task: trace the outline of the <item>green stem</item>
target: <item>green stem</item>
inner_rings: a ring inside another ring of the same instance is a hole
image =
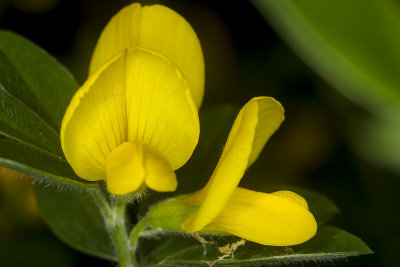
[[[127,235],[126,225],[125,218],[125,213],[126,205],[124,202],[116,201],[115,208],[115,217],[114,226],[112,230],[112,233],[117,253],[119,261],[119,267],[132,267],[134,262],[134,250],[131,250],[129,239]]]
[[[118,258],[119,266],[122,267],[134,267],[134,254],[135,250],[131,250],[129,239],[127,233],[125,217],[126,209],[126,202],[116,199],[114,205],[110,205],[104,194],[99,187],[91,192],[93,198],[97,204],[104,219],[105,225],[109,232],[112,237]]]

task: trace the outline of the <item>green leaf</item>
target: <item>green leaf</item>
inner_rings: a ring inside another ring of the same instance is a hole
[[[49,177],[48,181],[53,181],[63,184],[71,185],[90,186],[95,183],[84,181],[76,176],[66,161],[61,148],[59,133],[63,116],[72,96],[79,86],[70,73],[53,58],[43,50],[24,38],[11,32],[0,31],[0,136],[0,164],[29,174],[41,180]]]
[[[270,193],[275,191],[286,190],[292,191],[300,195],[305,198],[308,204],[310,212],[313,214],[318,224],[321,225],[327,222],[340,212],[336,205],[328,198],[322,194],[314,191],[288,185],[270,185],[265,188],[264,192]]]
[[[229,256],[219,261],[217,259],[223,255],[217,248],[237,242],[241,238],[231,237],[207,237],[206,239],[215,243],[213,244],[207,244],[205,250],[202,244],[195,239],[179,235],[172,237],[165,236],[156,240],[147,239],[143,239],[139,247],[140,263],[144,266],[208,266],[214,262],[213,266],[228,265],[242,266],[287,264],[311,261],[316,262],[324,262],[346,257],[355,256],[372,253],[370,249],[362,240],[355,236],[335,227],[324,226],[318,229],[317,235],[306,243],[289,247],[280,247],[264,246],[248,241],[243,245],[238,247],[234,253],[234,257]]]
[[[114,251],[113,243],[110,239],[101,213],[90,192],[64,191],[57,190],[53,187],[44,187],[36,184],[35,192],[42,217],[55,235],[70,246],[85,253],[106,259],[113,260],[117,260]]]
[[[46,122],[58,133],[61,126],[61,122],[69,102],[79,86],[75,79],[64,67],[45,51],[28,40],[16,34],[5,31],[0,31],[0,80],[4,88],[12,95]]]
[[[9,140],[0,138],[0,165],[20,171],[28,174],[39,180],[45,180],[50,183],[55,182],[59,184],[68,186],[71,185],[77,185],[83,187],[91,187],[96,186],[96,182],[90,182],[82,179],[77,176],[65,159],[53,155],[42,151],[36,150],[32,147]]]
[[[45,151],[59,157],[63,157],[59,139],[59,134],[34,112],[25,105],[17,98],[10,94],[7,90],[3,82],[0,80],[0,133],[1,133],[8,137],[31,146],[38,150]],[[0,79],[3,77],[0,73]]]
[[[271,23],[298,55],[318,73],[340,92],[356,103],[368,109],[376,115],[398,121],[400,94],[400,10],[398,1],[392,0],[379,1],[373,0],[338,0],[332,1],[304,0],[300,1],[294,0],[279,1],[273,0],[251,0],[259,10]]]
[[[10,32],[0,31],[0,133],[8,137],[31,146],[39,150],[46,151],[59,157],[64,157],[60,145],[59,132],[63,116],[71,98],[78,87],[77,83],[67,70],[60,65],[57,61],[40,48],[24,38]]]
[[[206,184],[216,166],[229,133],[239,109],[235,105],[224,104],[201,111],[199,115],[200,119],[201,131],[199,142],[190,160],[181,168],[177,171],[178,185],[179,185],[177,193],[190,193],[198,190]]]

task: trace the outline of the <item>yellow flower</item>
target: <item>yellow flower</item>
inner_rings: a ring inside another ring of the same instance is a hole
[[[109,191],[114,194],[121,195],[136,191],[146,186],[157,191],[175,191],[177,184],[174,171],[183,165],[190,157],[198,141],[199,131],[198,108],[202,102],[204,86],[204,65],[201,47],[197,36],[187,21],[175,12],[163,6],[157,5],[141,7],[140,4],[133,4],[126,7],[113,17],[103,31],[96,46],[90,65],[90,76],[81,88],[77,91],[65,113],[61,129],[61,143],[66,158],[78,176],[89,181],[105,180]]]
[[[267,141],[284,120],[284,111],[282,106],[272,98],[266,97],[257,97],[248,102],[242,109],[236,119],[229,136],[218,164],[207,185],[201,190],[193,194],[184,197],[180,199],[188,204],[198,206],[198,210],[183,223],[182,227],[186,232],[213,231],[220,231],[227,232],[251,241],[265,245],[282,246],[295,245],[306,241],[315,235],[317,228],[315,219],[308,209],[308,205],[304,198],[290,191],[280,191],[270,194],[257,192],[237,187],[245,171],[256,159]]]
[[[113,17],[100,36],[91,61],[89,78],[73,97],[64,117],[61,130],[61,143],[65,156],[78,176],[89,181],[105,180],[109,191],[117,196],[133,192],[146,186],[157,191],[173,191],[178,187],[174,170],[178,169],[190,158],[198,141],[199,133],[198,109],[202,102],[204,86],[204,62],[200,44],[194,31],[184,19],[172,10],[159,5],[142,7],[138,4],[131,4]],[[266,245],[292,245],[304,242],[314,235],[317,227],[314,217],[308,210],[307,202],[295,193],[284,191],[268,194],[255,192],[237,187],[245,171],[256,159],[267,141],[284,119],[282,106],[272,98],[258,96],[243,107],[234,124],[219,162],[208,184],[200,192],[178,198],[196,209],[193,215],[179,224],[179,228],[189,232],[195,232],[207,230],[228,232],[246,239]]]

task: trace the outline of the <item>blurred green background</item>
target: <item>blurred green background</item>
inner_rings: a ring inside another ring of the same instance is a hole
[[[289,1],[256,0],[250,1],[181,1],[140,1],[144,4],[160,3],[172,8],[187,19],[198,34],[204,51],[206,70],[206,89],[202,109],[225,103],[232,103],[241,106],[254,96],[273,96],[282,103],[286,111],[286,120],[267,145],[258,160],[246,174],[240,185],[259,191],[271,184],[289,184],[319,191],[334,201],[342,212],[330,223],[361,237],[376,254],[335,262],[335,266],[397,266],[400,235],[400,106],[400,3],[395,1],[319,1],[315,0]],[[57,58],[72,72],[80,83],[86,80],[90,57],[99,34],[112,15],[132,1],[112,0],[0,0],[0,28],[11,30],[28,38]],[[113,266],[114,264],[82,254],[68,247],[52,235],[40,219],[32,194],[30,180],[22,175],[3,172],[0,173],[0,260],[2,266]],[[332,265],[309,263],[310,266]]]

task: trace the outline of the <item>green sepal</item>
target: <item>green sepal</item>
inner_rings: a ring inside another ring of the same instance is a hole
[[[181,196],[174,198],[168,199],[152,207],[149,211],[146,217],[147,217],[150,227],[154,229],[160,228],[160,229],[168,231],[184,231],[182,224],[192,215],[198,210],[198,206],[191,205],[184,201],[185,196]]]

